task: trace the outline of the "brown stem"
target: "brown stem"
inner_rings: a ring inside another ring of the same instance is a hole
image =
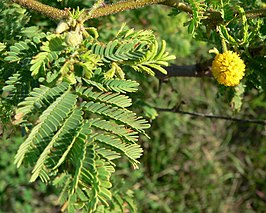
[[[178,9],[184,12],[186,12],[190,14],[192,14],[192,9],[186,4],[177,0],[167,0],[163,1],[162,3],[159,3],[170,7],[172,7]]]
[[[266,17],[266,8],[262,8],[264,9],[258,9],[254,10],[246,11],[246,17],[249,18],[256,18],[261,17],[259,18]]]
[[[128,10],[135,9],[143,7],[150,5],[158,4],[162,4],[167,6],[176,8],[187,13],[191,14],[192,12],[191,8],[188,5],[177,0],[130,0],[126,1],[123,1],[97,8],[95,11],[85,18],[85,20],[96,18],[109,15]],[[50,18],[57,20],[60,20],[70,15],[69,14],[68,11],[59,9],[46,5],[34,0],[10,0],[10,1],[18,4],[24,7],[31,9],[40,13]],[[208,11],[208,18],[204,21],[210,22],[214,25],[220,24],[223,20],[220,13],[216,11]],[[266,17],[266,9],[265,8],[259,9],[254,10],[246,11],[247,18],[251,18]]]
[[[135,9],[143,7],[150,5],[159,4],[165,1],[166,0],[129,0],[127,1],[121,1],[113,4],[107,5],[103,7],[98,8],[92,13],[88,16],[87,16],[85,20],[91,19],[118,13],[123,11]]]
[[[191,14],[192,12],[191,8],[188,5],[177,0],[130,0],[126,1],[122,1],[109,5],[95,9],[95,11],[84,18],[86,20],[100,17],[109,15],[128,10],[135,9],[150,5],[159,4],[163,4],[170,7],[176,8],[187,13]],[[70,15],[69,14],[68,11],[55,8],[48,5],[43,4],[35,0],[10,0],[10,1],[18,4],[29,9],[36,11],[50,18],[57,20],[60,20]],[[208,18],[204,20],[209,23],[210,21],[214,26],[222,22],[221,14],[217,11],[208,11],[208,15],[207,13]],[[264,8],[262,9],[246,11],[247,18],[266,17],[266,9]]]
[[[135,9],[150,5],[158,4],[163,2],[166,0],[129,0],[127,1],[122,1],[112,4],[97,8],[91,13],[89,13],[90,9],[87,10],[87,14],[90,14],[82,20],[86,20],[100,17],[109,15],[128,10]],[[41,3],[35,0],[9,0],[29,9],[31,9],[40,13],[48,17],[56,20],[60,20],[68,16],[70,16],[69,15],[68,11],[58,9]]]
[[[48,5],[46,5],[34,0],[11,0],[11,1],[29,9],[31,9],[40,13],[52,19],[56,20],[60,20],[69,15],[68,12],[69,11],[62,10],[52,7]]]

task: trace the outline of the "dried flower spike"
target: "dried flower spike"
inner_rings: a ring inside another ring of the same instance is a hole
[[[218,82],[220,84],[222,84],[226,86],[235,86],[239,84],[241,79],[243,78],[245,70],[245,65],[243,61],[239,56],[237,53],[231,51],[227,51],[221,54],[217,54],[212,64],[212,73],[215,78]]]

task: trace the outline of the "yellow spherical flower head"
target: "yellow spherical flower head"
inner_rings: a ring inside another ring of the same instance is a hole
[[[239,84],[241,79],[243,78],[245,69],[245,65],[243,61],[239,56],[237,53],[231,51],[227,51],[221,54],[217,54],[212,64],[212,73],[214,77],[215,77],[219,84],[222,84],[226,86],[235,86]]]

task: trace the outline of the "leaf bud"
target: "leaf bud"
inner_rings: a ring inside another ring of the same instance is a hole
[[[69,28],[69,26],[65,20],[61,20],[58,24],[56,29],[56,33],[59,34],[60,34],[68,30]]]
[[[82,43],[83,39],[82,34],[79,32],[75,31],[71,31],[67,33],[66,38],[66,43],[69,45],[74,47]]]

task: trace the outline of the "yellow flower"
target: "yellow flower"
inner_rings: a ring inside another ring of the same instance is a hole
[[[215,78],[218,82],[220,84],[222,84],[226,86],[235,86],[239,84],[241,79],[243,78],[245,69],[245,65],[243,61],[239,56],[237,53],[231,51],[227,51],[221,54],[217,54],[212,64],[212,73]]]

